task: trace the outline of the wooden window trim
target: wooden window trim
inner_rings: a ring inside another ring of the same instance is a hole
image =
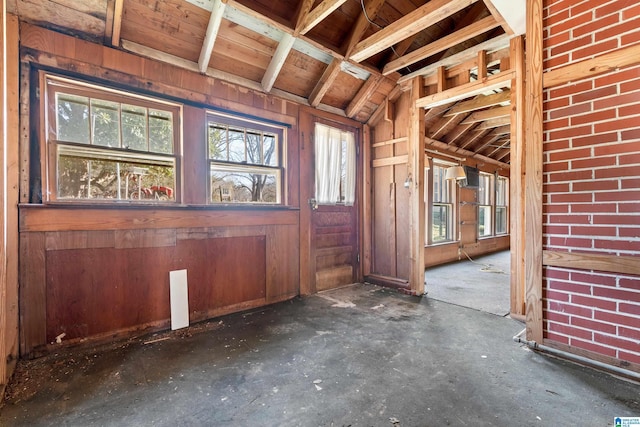
[[[71,204],[83,206],[98,205],[146,205],[151,204],[165,206],[179,205],[181,201],[182,175],[182,104],[156,98],[75,79],[40,70],[39,75],[40,101],[40,131],[41,139],[40,148],[41,152],[42,202],[46,204],[58,204],[62,205]],[[85,146],[87,150],[96,149],[106,152],[129,153],[133,158],[136,154],[140,154],[140,159],[161,157],[173,160],[174,180],[174,199],[170,201],[143,200],[87,199],[58,199],[57,177],[58,171],[57,159],[58,149],[60,145],[69,146]],[[172,126],[173,154],[105,147],[96,147],[91,144],[76,143],[57,140],[56,117],[56,109],[55,96],[56,92],[63,92],[68,94],[77,95],[164,111],[172,114]]]

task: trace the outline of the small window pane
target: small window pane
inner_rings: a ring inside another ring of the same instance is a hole
[[[168,112],[149,109],[149,128],[150,152],[172,154],[173,152],[173,130],[172,115]]]
[[[507,207],[496,207],[496,234],[507,234]]]
[[[432,209],[432,242],[437,243],[449,240],[451,239],[450,224],[450,205],[434,205]]]
[[[481,237],[489,236],[492,234],[491,225],[491,206],[480,206],[478,210],[478,235]]]
[[[247,131],[246,135],[247,141],[247,153],[248,157],[247,161],[251,164],[263,164],[263,158],[261,141],[262,141],[260,133],[256,133],[252,131]]]
[[[144,151],[148,151],[147,142],[147,137],[146,108],[123,104],[122,107],[122,114],[123,124],[122,128],[123,136],[123,146],[130,149]]]
[[[236,162],[246,162],[245,144],[244,135],[245,135],[243,130],[233,129],[229,129],[229,135],[228,137],[229,141],[228,145],[229,155],[229,161]]]
[[[77,96],[66,94],[56,94],[57,102],[56,108],[57,116],[57,139],[63,141],[90,144],[89,109],[89,102],[88,97]]]
[[[119,111],[119,104],[115,102],[104,101],[96,99],[92,99],[91,104],[93,143],[95,145],[107,147],[120,147],[120,134]]]
[[[268,203],[278,203],[278,190],[277,186],[278,178],[276,172],[254,173],[230,170],[218,170],[212,167],[211,174],[211,202],[227,202],[232,203],[245,202]]]
[[[216,125],[210,125],[208,129],[208,138],[209,158],[213,160],[217,160],[228,161],[228,152],[226,140],[226,128],[222,126]]]
[[[264,155],[264,165],[269,166],[277,166],[278,162],[277,143],[276,136],[271,134],[264,134],[264,145],[263,149]]]

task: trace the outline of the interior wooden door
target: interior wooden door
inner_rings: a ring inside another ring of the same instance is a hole
[[[325,120],[318,117],[311,117],[308,121],[309,136],[303,136],[306,145],[302,149],[307,152],[301,156],[301,169],[307,169],[305,182],[301,182],[301,196],[301,228],[308,224],[307,234],[307,239],[301,243],[307,247],[301,249],[301,264],[306,264],[308,273],[301,284],[301,293],[312,293],[357,282],[360,276],[359,267],[359,200],[360,179],[355,179],[355,197],[353,203],[322,203],[316,193],[316,171],[317,165],[316,144],[323,143],[314,136],[317,123],[354,134],[355,154],[355,177],[359,177],[359,149],[360,137],[358,128],[344,123]]]

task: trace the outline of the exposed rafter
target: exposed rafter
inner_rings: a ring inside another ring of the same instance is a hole
[[[365,33],[370,24],[369,20],[375,20],[380,10],[384,4],[386,0],[370,0],[365,4],[365,9],[361,12],[355,24],[352,29],[347,42],[345,51],[346,51],[345,57],[348,58],[357,44]]]
[[[311,106],[315,106],[319,105],[322,99],[333,83],[337,77],[341,70],[341,61],[337,59],[334,59],[325,70],[323,74],[313,90],[309,97],[309,102]]]
[[[120,43],[120,38],[122,22],[123,8],[123,4],[124,0],[115,0],[113,18],[113,27],[111,37],[111,42],[112,46],[118,47]]]
[[[376,91],[383,79],[381,76],[371,75],[350,103],[345,111],[347,117],[352,117],[356,115],[358,111],[360,111],[372,94]]]
[[[472,111],[479,110],[501,104],[510,102],[511,96],[510,90],[506,90],[490,95],[480,95],[473,99],[466,101],[460,102],[453,107],[445,114],[446,116],[470,112]]]
[[[220,26],[227,0],[214,0],[212,9],[205,37],[198,62],[200,72],[203,73],[207,70],[213,49]]]
[[[264,91],[269,92],[272,88],[293,46],[295,39],[292,35],[285,33],[276,50],[264,75],[261,83]]]
[[[492,16],[489,16],[480,20],[449,35],[441,38],[412,52],[386,64],[383,70],[383,74],[387,75],[404,67],[410,65],[435,54],[488,31],[498,26],[498,24]]]
[[[461,124],[468,124],[480,122],[487,120],[501,118],[510,117],[511,111],[511,106],[505,106],[481,111],[477,111],[468,116]]]
[[[310,12],[314,2],[314,0],[302,0],[295,27],[293,35],[297,37],[300,33],[306,19]]]
[[[434,24],[468,6],[478,0],[431,0],[430,2],[392,23],[383,29],[357,44],[352,55],[352,59],[358,62],[362,61],[372,56],[417,33],[430,25]]]
[[[302,25],[300,30],[300,34],[305,34],[328,16],[339,7],[347,1],[345,0],[325,0],[311,11],[306,17]]]

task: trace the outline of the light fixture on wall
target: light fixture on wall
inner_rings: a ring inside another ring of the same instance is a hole
[[[458,181],[466,179],[466,174],[464,168],[460,165],[456,165],[458,166],[453,166],[448,168],[446,171],[445,179],[448,180],[454,180]]]

